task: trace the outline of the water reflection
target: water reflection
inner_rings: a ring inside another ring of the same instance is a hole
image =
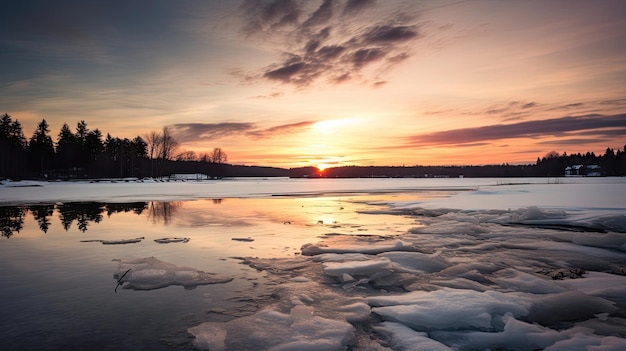
[[[274,235],[278,232],[302,232],[303,227],[337,231],[345,230],[351,233],[366,231],[370,233],[380,230],[388,230],[377,219],[378,227],[369,222],[369,217],[361,215],[359,211],[369,207],[368,202],[378,200],[375,196],[355,196],[340,197],[311,197],[276,199],[269,201],[265,199],[223,199],[219,198],[189,201],[159,201],[116,203],[94,202],[71,202],[51,204],[39,204],[11,206],[0,206],[0,228],[3,237],[10,238],[24,229],[26,216],[30,213],[42,233],[49,233],[56,218],[65,232],[76,229],[83,233],[118,213],[123,213],[145,218],[154,225],[173,226],[180,228],[229,228],[228,233],[245,237],[249,236],[250,227],[257,225],[260,220],[279,226],[267,231],[266,235]],[[106,221],[113,225],[117,225],[116,221]],[[286,227],[300,227],[290,229]],[[32,229],[29,233],[37,231]]]
[[[38,223],[39,227],[42,232],[47,233],[48,230],[51,224],[50,218],[53,214],[54,210],[54,205],[48,204],[44,205],[32,205],[28,206],[28,209]]]
[[[44,233],[47,233],[52,223],[51,219],[56,211],[63,228],[67,232],[75,221],[78,229],[82,232],[87,232],[91,223],[99,223],[103,220],[105,212],[108,217],[116,213],[121,213],[132,212],[140,216],[148,207],[148,203],[144,202],[116,203],[90,202],[69,202],[71,203],[46,204],[15,206],[0,206],[0,227],[2,232],[2,236],[9,238],[18,233],[23,229],[25,215],[26,216],[29,212],[37,222],[40,230]],[[177,203],[151,203],[151,209],[152,218],[156,220],[167,218],[164,222],[168,221],[174,211],[173,208],[178,207]]]
[[[0,227],[2,231],[2,236],[9,238],[20,231],[23,227],[24,222],[25,210],[23,207],[12,206],[10,207],[0,207]]]
[[[182,207],[182,202],[150,202],[148,206],[148,219],[152,221],[152,223],[156,224],[161,222],[166,225],[170,224],[173,217],[178,211]]]

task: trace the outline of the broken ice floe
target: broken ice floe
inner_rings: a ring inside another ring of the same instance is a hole
[[[355,329],[351,322],[360,322],[370,317],[369,307],[361,298],[345,296],[338,292],[327,289],[319,283],[302,280],[293,282],[278,286],[275,292],[276,304],[267,307],[253,314],[229,321],[225,323],[206,322],[187,330],[195,337],[194,344],[197,348],[205,350],[312,350],[344,350],[355,343]]]
[[[172,238],[167,238],[155,239],[154,241],[158,243],[164,244],[171,243],[186,243],[190,241],[190,238],[182,238],[174,237]]]
[[[418,332],[401,323],[389,322],[384,322],[374,327],[375,331],[387,337],[390,345],[395,350],[418,351],[422,350],[437,351],[452,351],[453,349],[428,337],[428,334],[424,332]]]
[[[301,249],[302,255],[311,256],[326,253],[354,253],[375,254],[390,251],[416,251],[416,248],[411,243],[400,240],[387,240],[380,242],[370,242],[362,244],[352,245],[345,245],[341,247],[330,247],[322,243],[320,244],[305,244]]]
[[[180,285],[186,288],[192,288],[199,285],[225,283],[230,281],[234,278],[219,275],[214,273],[203,272],[189,267],[179,266],[169,263],[161,261],[153,257],[131,260],[117,260],[119,263],[117,271],[113,275],[114,279],[118,280],[118,284],[123,284],[123,289],[144,290],[150,290],[162,288],[172,285]]]
[[[324,242],[307,244],[302,247],[302,256],[297,259],[246,259],[244,263],[267,272],[275,287],[272,302],[253,314],[221,324],[209,322],[189,331],[196,335],[196,346],[203,347],[214,341],[224,350],[291,349],[315,349],[298,329],[288,330],[274,340],[262,333],[257,348],[253,344],[240,330],[255,334],[260,323],[267,323],[267,315],[280,314],[287,325],[296,325],[297,316],[320,317],[330,324],[347,322],[353,326],[352,335],[332,334],[332,342],[320,341],[320,348],[330,344],[338,350],[466,350],[481,349],[532,350],[626,350],[626,278],[624,268],[626,257],[625,215],[609,211],[588,212],[562,208],[548,209],[531,206],[515,210],[437,210],[403,209],[401,214],[416,216],[416,228],[401,236],[355,236],[327,235]],[[288,334],[294,334],[293,344],[284,341]],[[316,332],[325,332],[325,328],[316,326]]]
[[[129,244],[134,243],[138,243],[145,239],[144,237],[141,237],[137,238],[130,239],[110,240],[82,240],[79,242],[100,242],[105,245]]]
[[[353,344],[354,334],[354,327],[346,321],[329,319],[313,315],[307,308],[300,306],[295,306],[288,314],[272,310],[265,310],[252,315],[232,320],[226,323],[206,322],[195,327],[189,328],[188,332],[195,336],[194,345],[199,349],[212,351],[235,350],[285,350],[314,350],[325,351],[346,350],[346,345]]]

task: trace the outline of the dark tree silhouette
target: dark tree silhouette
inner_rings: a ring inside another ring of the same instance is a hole
[[[31,164],[34,170],[36,170],[40,176],[47,177],[55,152],[52,139],[48,134],[50,132],[48,124],[44,118],[38,125],[30,140],[28,149],[30,154]]]
[[[40,230],[46,234],[51,224],[50,218],[53,214],[54,210],[54,205],[49,204],[47,205],[34,205],[28,206],[28,209],[31,213],[39,225]]]
[[[11,117],[5,113],[0,120],[0,178],[5,177],[11,178],[20,176],[20,175],[25,167],[25,155],[27,143],[22,130],[22,127],[18,120],[13,121]]]
[[[13,233],[18,233],[23,228],[25,211],[23,207],[11,206],[4,207],[0,207],[0,230],[3,237],[9,238],[15,234]]]
[[[57,139],[56,154],[56,161],[57,173],[63,177],[69,177],[72,172],[71,170],[76,166],[77,158],[81,148],[78,140],[71,130],[67,123],[64,123],[60,131]]]

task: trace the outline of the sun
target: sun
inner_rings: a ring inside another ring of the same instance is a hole
[[[331,165],[323,163],[318,163],[320,164],[317,164],[316,168],[321,172],[322,172],[328,168],[332,166]]]

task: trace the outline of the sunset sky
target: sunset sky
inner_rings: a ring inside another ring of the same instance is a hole
[[[626,0],[432,1],[343,0],[339,1],[64,1],[20,1],[0,2],[0,111],[20,121],[29,139],[39,121],[48,120],[54,141],[65,122],[74,129],[79,120],[114,136],[131,138],[168,126],[184,149],[203,153],[219,146],[228,154],[230,163],[282,167],[356,165],[448,165],[530,163],[551,151],[603,153],[607,147],[622,149],[626,143]]]

